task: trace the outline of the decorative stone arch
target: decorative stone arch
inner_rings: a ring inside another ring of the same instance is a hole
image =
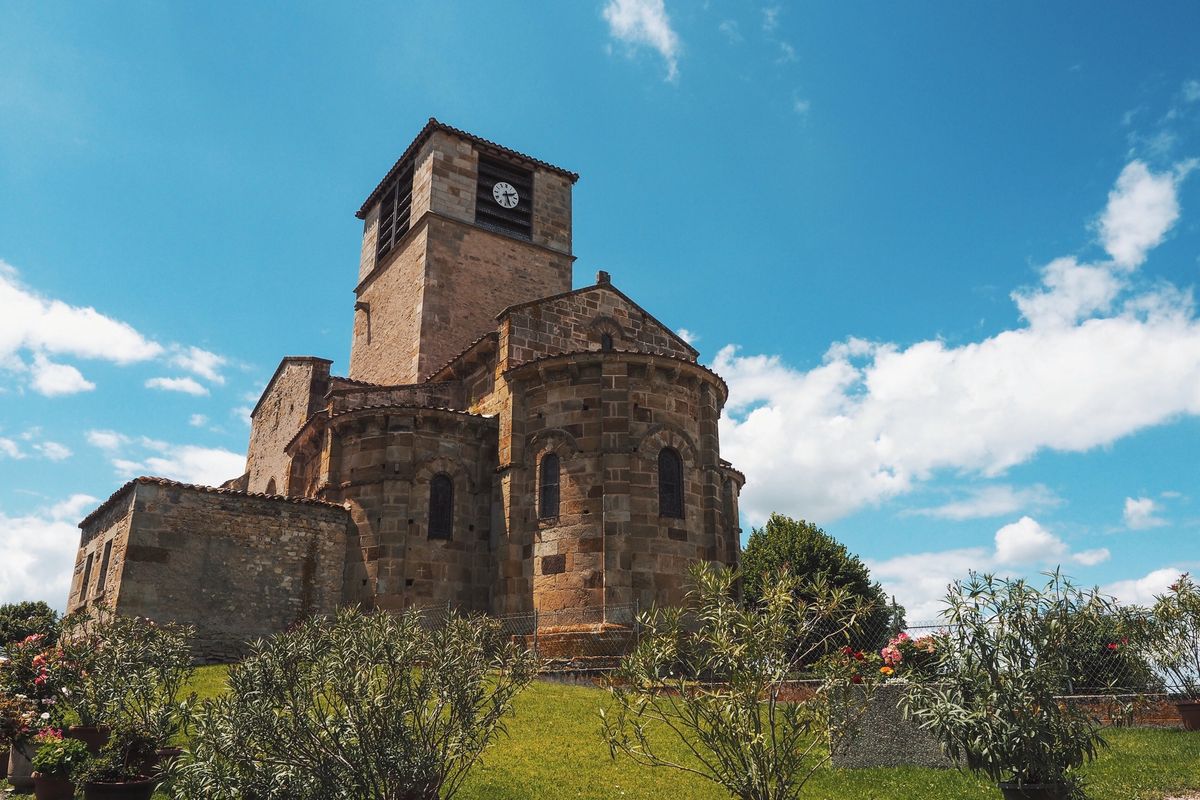
[[[605,314],[598,314],[589,324],[590,338],[600,345],[601,350],[614,350],[618,344],[632,338],[619,322],[614,318]]]
[[[529,436],[527,440],[526,450],[532,457],[532,462],[535,466],[546,452],[555,452],[563,462],[574,457],[579,449],[576,438],[567,431],[561,428],[544,429]]]
[[[656,462],[660,450],[665,447],[673,448],[680,454],[685,466],[692,468],[698,468],[698,449],[689,435],[685,432],[675,427],[661,423],[655,423],[647,431],[639,440],[634,448],[634,452],[639,456]]]

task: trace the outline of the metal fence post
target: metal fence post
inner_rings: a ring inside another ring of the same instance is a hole
[[[538,639],[539,617],[539,613],[536,605],[533,611],[533,652],[536,659],[538,656]]]

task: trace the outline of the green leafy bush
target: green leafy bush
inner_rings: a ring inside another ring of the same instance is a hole
[[[843,590],[871,608],[853,631],[851,645],[860,650],[877,651],[886,644],[890,636],[903,628],[904,608],[890,604],[880,585],[872,580],[865,564],[836,539],[814,524],[773,513],[763,527],[752,530],[741,558],[744,597],[751,606],[757,604],[774,583],[779,572],[783,571],[798,578],[794,591],[801,594],[808,590],[808,579],[819,574],[824,576],[825,583]],[[818,637],[834,629],[812,631]],[[808,643],[799,643],[798,648],[809,650]],[[813,653],[818,657],[826,653]]]
[[[1188,573],[1184,573],[1163,595],[1157,597],[1149,619],[1149,629],[1144,636],[1150,660],[1166,674],[1172,689],[1194,700],[1200,700],[1200,588]]]
[[[737,573],[701,562],[691,570],[695,586],[685,608],[657,609],[641,616],[643,635],[634,652],[625,659],[609,685],[616,705],[612,713],[601,711],[603,735],[614,758],[621,753],[640,764],[680,769],[713,781],[741,800],[783,800],[796,797],[815,769],[827,760],[826,733],[830,727],[853,722],[846,715],[830,716],[830,696],[844,696],[854,683],[872,683],[849,669],[828,669],[826,679],[806,694],[792,682],[802,666],[842,644],[854,656],[846,641],[873,608],[845,587],[835,587],[821,579],[804,586],[796,576],[782,572],[763,586],[758,600],[748,607],[736,599]],[[697,759],[691,764],[676,759],[654,731],[681,742]],[[796,642],[808,642],[807,649],[797,650]]]
[[[943,617],[947,628],[936,636],[934,668],[910,674],[909,711],[940,740],[948,755],[996,782],[1058,785],[1074,796],[1084,796],[1078,770],[1104,744],[1097,721],[1085,709],[1059,699],[1071,675],[1073,643],[1089,640],[1096,619],[1112,612],[1109,601],[1092,592],[1082,592],[1056,571],[1042,589],[1020,581],[975,574],[951,587]]]
[[[89,758],[88,748],[82,741],[63,737],[60,730],[46,729],[36,736],[37,749],[32,759],[32,767],[35,772],[51,777],[68,778],[76,771],[80,769]]]
[[[333,617],[305,621],[292,630],[255,644],[250,656],[230,671],[228,694],[206,702],[195,715],[190,754],[169,769],[176,797],[221,800],[369,800],[430,800],[453,797],[470,766],[503,728],[514,696],[532,680],[536,667],[533,655],[502,635],[494,621],[452,615],[438,628],[423,627],[420,613],[410,610],[398,616],[344,610]]]
[[[45,601],[25,601],[0,605],[0,647],[36,634],[42,635],[47,646],[55,644],[59,633],[59,616]]]

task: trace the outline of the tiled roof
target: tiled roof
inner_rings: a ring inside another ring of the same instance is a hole
[[[480,419],[492,419],[492,417],[458,409],[435,406],[426,406],[411,404],[370,404],[341,411],[333,414],[332,419],[363,411],[397,410],[406,411],[436,411]]]
[[[697,362],[675,356],[644,351],[615,349],[611,350],[578,350],[552,354],[523,362],[511,367],[505,371],[505,375],[542,363],[581,355],[605,357],[617,355],[639,357],[649,359],[663,359],[673,361],[697,369],[708,374],[716,380],[727,393],[728,389],[726,382],[719,374],[706,366]]]
[[[430,373],[424,380],[425,384],[429,382],[436,376],[462,358],[487,339],[498,340],[499,335],[498,332],[493,330],[484,334],[472,342],[446,362]]]
[[[466,139],[478,146],[490,149],[544,168],[564,176],[574,183],[579,179],[578,174],[472,134],[445,124],[430,116],[426,124],[363,203],[355,217],[364,219],[380,192],[400,170],[405,161],[413,155],[429,135],[438,130]]]
[[[259,493],[201,485],[184,483],[160,477],[141,476],[133,479],[124,484],[79,523],[79,528],[83,527],[113,506],[120,497],[136,484],[152,485],[196,491],[205,493],[256,498],[302,505],[312,505],[345,510],[342,505],[316,499]]]

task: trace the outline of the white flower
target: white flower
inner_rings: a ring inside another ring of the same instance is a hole
[[[39,716],[43,720],[49,720],[50,716],[50,712],[44,712]]]

